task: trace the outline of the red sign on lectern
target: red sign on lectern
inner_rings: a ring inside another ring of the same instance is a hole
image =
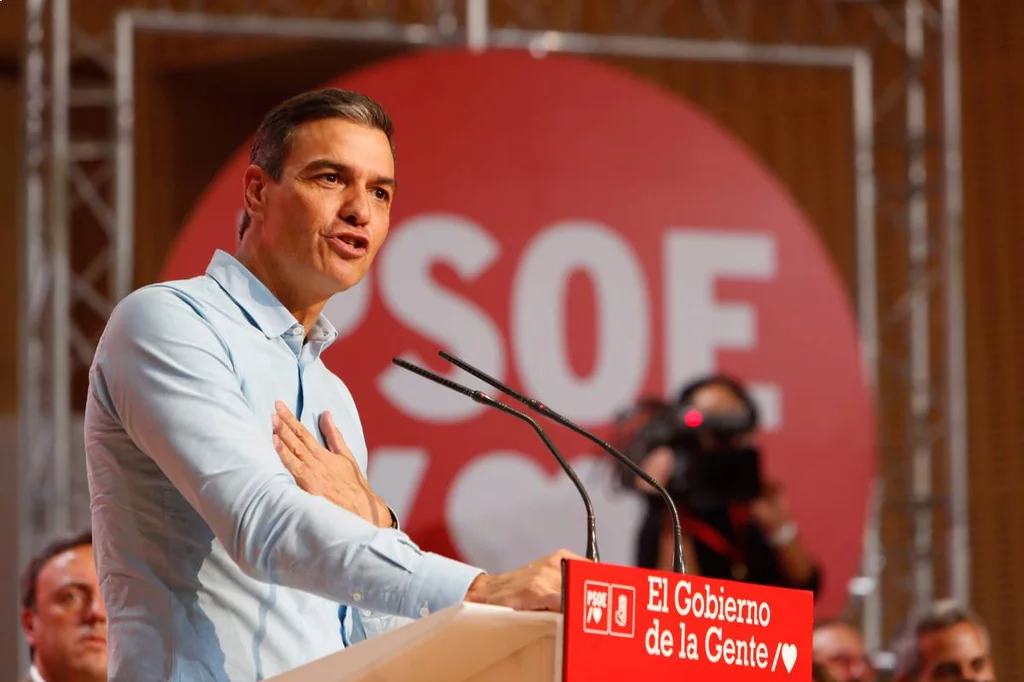
[[[685,679],[700,682],[810,681],[811,677],[811,642],[813,623],[813,595],[807,591],[776,588],[582,561],[567,561],[565,566],[564,645],[564,682],[591,682],[595,680]]]

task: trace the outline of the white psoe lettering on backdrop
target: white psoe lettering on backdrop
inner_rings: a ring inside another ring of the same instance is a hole
[[[485,227],[459,215],[431,213],[411,217],[396,225],[371,274],[348,293],[332,298],[325,312],[343,337],[356,333],[369,311],[374,287],[391,316],[411,331],[463,357],[500,379],[506,379],[513,364],[524,389],[584,424],[602,423],[640,390],[652,360],[652,287],[659,284],[653,273],[646,273],[634,248],[616,229],[595,221],[562,221],[536,232],[519,255],[509,287],[510,324],[507,340],[492,313],[471,299],[440,284],[432,275],[433,267],[445,266],[470,287],[503,257],[500,244]],[[769,281],[776,273],[776,243],[771,235],[750,231],[706,230],[672,227],[662,233],[665,391],[673,394],[685,380],[714,369],[718,349],[750,350],[756,347],[756,311],[750,303],[718,300],[715,289],[719,280]],[[454,543],[465,558],[492,571],[512,569],[561,545],[582,553],[579,528],[579,499],[561,472],[549,475],[532,457],[521,453],[494,452],[475,458],[457,474],[447,497],[446,520]],[[388,364],[377,377],[377,387],[397,411],[426,423],[466,423],[487,408]],[[596,500],[604,559],[619,563],[632,563],[634,531],[642,513],[636,499],[618,494],[597,458],[585,457],[574,460]],[[376,448],[370,458],[369,479],[402,519],[410,517],[432,454],[410,443]],[[566,329],[567,285],[572,274],[587,277],[594,293],[596,358],[587,376],[580,376],[571,368]],[[777,385],[760,383],[751,388],[765,412],[766,429],[780,426],[781,396]],[[518,537],[495,547],[491,531],[496,523]],[[454,367],[447,376],[464,384],[481,385]],[[501,489],[507,504],[496,504],[491,491]],[[402,355],[421,365],[425,360],[409,350]],[[538,520],[544,519],[544,533],[536,533]]]
[[[440,285],[430,274],[433,266],[446,266],[470,286],[502,257],[500,245],[484,226],[454,214],[420,214],[397,224],[371,275],[358,286],[328,303],[327,314],[343,337],[355,332],[367,314],[372,286],[377,287],[384,306],[397,321],[415,333],[473,362],[499,379],[505,379],[512,361],[524,388],[583,424],[602,423],[641,388],[651,361],[651,284],[633,247],[615,229],[594,221],[563,221],[535,233],[519,257],[509,289],[511,318],[508,340],[490,313],[473,301]],[[670,227],[662,233],[663,277],[664,386],[670,394],[692,377],[715,370],[717,350],[753,350],[757,345],[755,308],[741,301],[719,301],[715,294],[718,280],[770,281],[776,274],[777,252],[774,236],[761,232]],[[407,416],[430,423],[461,423],[475,418],[484,407],[390,365],[379,374],[377,386],[390,403]],[[592,284],[596,309],[596,360],[587,376],[580,376],[572,369],[567,348],[566,288],[572,274],[583,274]],[[779,386],[764,382],[751,387],[765,411],[767,429],[779,428],[783,416]],[[447,376],[464,383],[480,385],[454,368]],[[403,355],[417,364],[423,360],[410,351]]]
[[[500,255],[500,246],[486,229],[461,217],[448,215],[423,215],[406,221],[392,236],[391,240],[381,254],[378,270],[381,299],[400,323],[472,362],[491,375],[504,378],[506,371],[505,345],[499,329],[488,314],[471,301],[441,287],[432,279],[430,271],[436,265],[449,266],[463,280],[470,283],[483,274]],[[390,364],[378,378],[377,386],[391,404],[410,417],[429,422],[460,422],[469,420],[487,408],[451,391],[445,390]],[[424,361],[414,354],[405,353],[406,360],[422,365]],[[465,377],[451,377],[465,383]]]
[[[563,222],[540,231],[529,243],[521,256],[512,287],[512,348],[515,353],[520,377],[527,391],[568,412],[571,419],[586,423],[600,423],[621,408],[624,396],[635,396],[642,388],[649,364],[651,319],[649,311],[649,297],[642,268],[629,243],[611,228],[592,221]],[[589,376],[579,377],[572,368],[568,352],[566,317],[567,289],[571,276],[578,273],[586,276],[594,290],[596,310],[596,358]]]
[[[776,249],[774,236],[763,233],[742,233],[720,230],[705,230],[674,228],[665,231],[663,237],[663,268],[665,312],[666,385],[677,386],[715,367],[715,354],[718,349],[753,351],[756,346],[756,312],[750,304],[739,302],[720,302],[715,295],[715,286],[720,279],[768,281],[776,275]]]

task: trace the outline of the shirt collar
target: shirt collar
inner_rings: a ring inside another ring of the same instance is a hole
[[[32,665],[29,670],[29,677],[32,682],[45,682],[43,679],[36,666]]]
[[[260,330],[269,338],[281,337],[293,329],[301,327],[291,312],[286,309],[269,289],[239,261],[228,253],[217,249],[205,273],[216,281],[222,288],[246,313]],[[337,338],[337,331],[322,313],[312,327],[308,336],[312,340],[320,341],[325,347]]]

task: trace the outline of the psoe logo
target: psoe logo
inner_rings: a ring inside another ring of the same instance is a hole
[[[588,633],[630,638],[634,636],[634,628],[636,592],[634,587],[593,581],[584,581],[584,619],[583,630]]]

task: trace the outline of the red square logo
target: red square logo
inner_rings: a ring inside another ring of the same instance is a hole
[[[584,584],[584,620],[583,631],[594,634],[606,634],[610,633],[611,614],[609,609],[610,599],[610,587],[607,583],[587,581]]]
[[[609,635],[628,638],[634,637],[636,592],[634,587],[615,585],[610,585],[609,592],[609,602],[608,609],[610,613]]]

